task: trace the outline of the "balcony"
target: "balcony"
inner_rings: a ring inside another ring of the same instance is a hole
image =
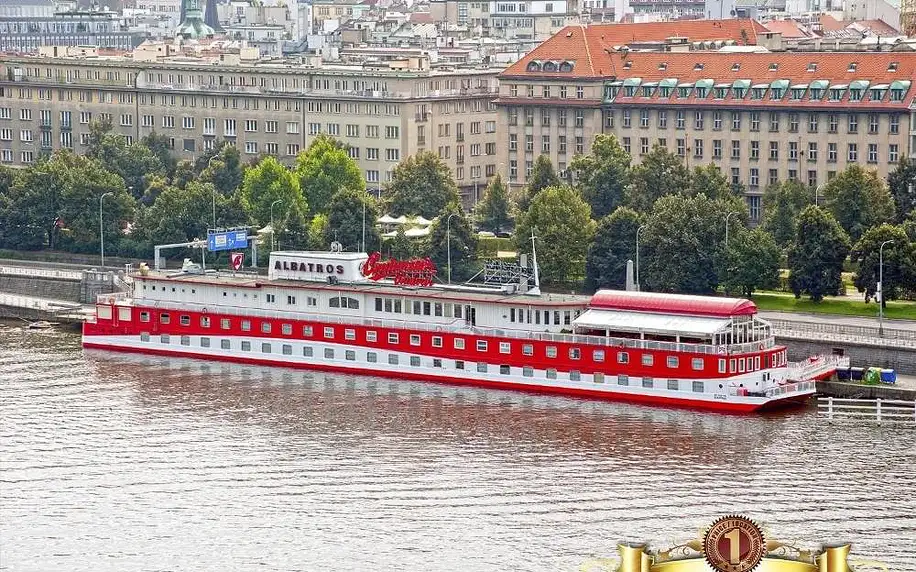
[[[67,131],[72,130],[72,123],[70,122],[64,122],[60,125],[61,130],[65,130]]]
[[[50,121],[41,121],[39,124],[40,129],[44,130],[48,130],[52,129],[52,125]]]

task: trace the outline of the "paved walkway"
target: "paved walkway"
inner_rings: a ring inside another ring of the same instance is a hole
[[[783,320],[797,322],[843,325],[857,327],[878,327],[877,317],[873,318],[828,314],[796,313],[772,311],[760,311],[759,316],[764,319],[771,320]],[[883,325],[887,328],[916,331],[916,315],[913,320],[885,319]]]

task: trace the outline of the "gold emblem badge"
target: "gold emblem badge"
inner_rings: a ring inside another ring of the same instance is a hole
[[[749,518],[741,516],[728,516],[719,519],[707,530],[703,540],[703,550],[706,560],[713,569],[719,572],[749,572],[755,569],[763,559],[767,552],[766,544],[763,533],[760,528]]]

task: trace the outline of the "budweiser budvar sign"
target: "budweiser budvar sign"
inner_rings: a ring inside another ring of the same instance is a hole
[[[380,253],[376,252],[371,254],[362,267],[362,274],[367,278],[373,280],[393,279],[395,284],[409,286],[431,286],[437,271],[435,264],[428,258],[407,260],[403,261],[394,259],[382,260]]]

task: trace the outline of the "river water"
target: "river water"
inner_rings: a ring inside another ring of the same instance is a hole
[[[643,540],[662,547],[690,539],[700,527],[727,513],[743,513],[763,522],[773,536],[814,548],[821,541],[852,541],[856,557],[884,560],[894,570],[916,570],[916,429],[863,424],[830,426],[808,409],[751,418],[454,387],[81,350],[77,333],[27,330],[8,324],[0,327],[0,569],[13,571],[438,570],[576,570],[590,558],[612,556],[617,540]]]

